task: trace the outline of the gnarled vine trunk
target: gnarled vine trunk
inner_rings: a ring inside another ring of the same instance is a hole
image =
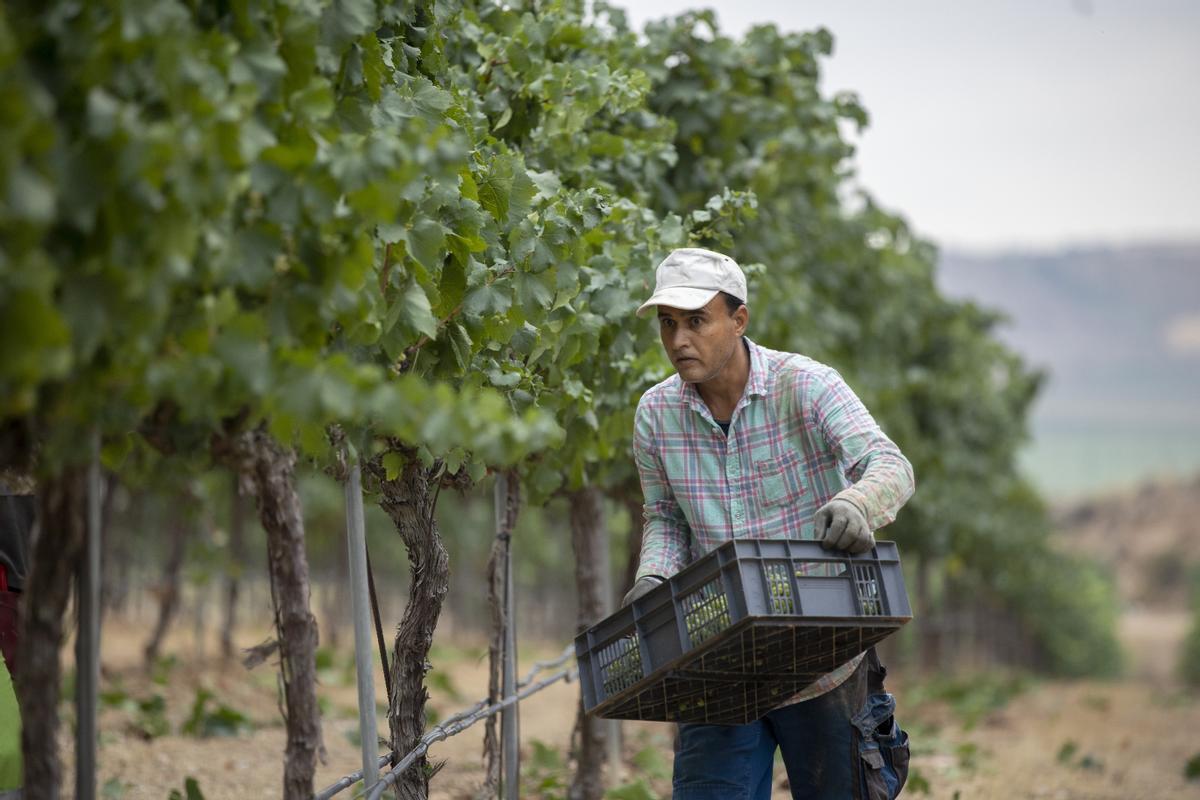
[[[102,586],[101,590],[102,608],[107,612],[122,614],[129,612],[131,578],[134,559],[132,554],[134,531],[144,530],[147,517],[147,492],[145,488],[126,487],[127,497],[121,516],[121,524],[115,526],[104,522],[102,554]],[[105,499],[106,504],[115,496],[119,483],[114,475]]]
[[[30,569],[21,606],[21,644],[17,658],[16,688],[22,716],[22,748],[24,763],[24,799],[29,800],[57,800],[61,793],[61,766],[57,751],[58,711],[61,677],[60,653],[64,636],[64,616],[86,539],[86,471],[82,468],[68,468],[59,475],[42,483],[38,488],[38,510]]]
[[[162,579],[156,589],[159,601],[158,615],[155,626],[144,647],[143,654],[144,667],[148,670],[153,666],[158,657],[162,642],[177,612],[181,593],[181,581],[183,564],[189,540],[193,534],[195,522],[190,517],[189,508],[194,502],[194,498],[182,498],[179,509],[182,513],[180,518],[174,519],[170,530],[171,540],[166,562],[163,568]]]
[[[245,562],[245,522],[244,503],[241,490],[241,477],[235,473],[232,477],[232,482],[230,498],[229,566],[226,576],[224,604],[224,618],[221,628],[221,650],[223,658],[230,659],[234,657],[234,645],[233,641],[240,588],[241,570]]]
[[[427,658],[448,586],[449,574],[448,557],[434,515],[437,493],[433,469],[424,467],[414,456],[395,480],[382,480],[380,505],[391,518],[406,548],[412,577],[407,604],[397,630],[393,651],[389,722],[391,745],[401,758],[416,746],[425,729],[425,706],[429,696],[424,684],[425,675],[430,667]],[[396,781],[397,792],[400,800],[426,800],[431,769],[426,757],[422,756]]]
[[[287,800],[306,800],[312,796],[316,760],[323,750],[319,712],[315,688],[315,655],[318,638],[316,621],[310,610],[309,572],[305,550],[303,521],[294,470],[296,453],[280,444],[260,429],[220,439],[213,443],[214,453],[240,473],[248,477],[255,494],[260,520],[267,537],[269,571],[273,587],[277,631],[285,698],[287,742],[285,753],[283,797]]]
[[[570,522],[578,595],[577,624],[580,631],[602,618],[606,608],[606,599],[603,592],[606,584],[602,573],[608,562],[608,535],[605,523],[602,494],[596,488],[587,488],[570,493]],[[585,715],[580,698],[573,741],[577,741],[577,769],[567,796],[572,800],[600,800],[605,792],[603,770],[605,759],[606,732],[603,720]]]

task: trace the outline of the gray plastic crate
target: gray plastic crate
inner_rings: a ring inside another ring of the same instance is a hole
[[[754,721],[824,675],[881,640],[912,619],[895,543],[879,541],[871,552],[855,556],[826,550],[813,540],[731,540],[693,563],[641,598],[578,635],[576,651],[585,710],[603,718],[738,724]]]

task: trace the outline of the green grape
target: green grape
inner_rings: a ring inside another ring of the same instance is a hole
[[[771,571],[768,575],[768,592],[771,602],[771,612],[782,614],[795,614],[795,607],[792,596],[791,585],[786,575]]]
[[[631,686],[643,677],[640,651],[636,648],[636,643],[631,641],[628,649],[613,660],[606,668],[603,682],[605,691],[610,695]]]

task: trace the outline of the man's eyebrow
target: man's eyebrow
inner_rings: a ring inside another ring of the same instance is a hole
[[[708,310],[702,307],[701,308],[692,310],[679,310],[677,316],[684,317],[690,317],[697,316],[708,317]],[[665,311],[659,311],[657,315],[658,319],[673,319],[676,315]]]

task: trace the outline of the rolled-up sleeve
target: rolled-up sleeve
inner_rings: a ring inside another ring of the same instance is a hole
[[[862,508],[871,530],[876,530],[893,521],[900,509],[914,492],[915,482],[911,464],[892,440],[885,435],[861,401],[835,370],[830,369],[812,387],[811,418],[837,459],[841,472],[852,484],[836,496],[850,501]]]
[[[691,531],[686,519],[673,494],[655,442],[651,410],[643,397],[635,414],[633,449],[643,494],[643,528],[640,561],[636,578],[652,575],[670,577],[686,565],[689,557]]]

